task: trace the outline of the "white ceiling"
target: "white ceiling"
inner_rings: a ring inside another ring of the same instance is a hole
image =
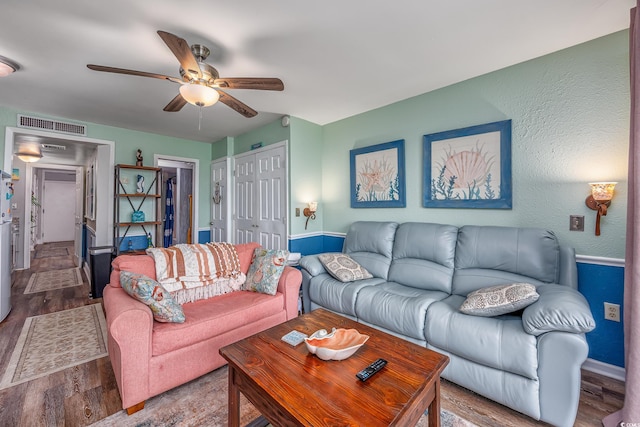
[[[633,0],[361,0],[239,0],[147,0],[2,0],[0,7],[0,54],[16,62],[22,68],[11,76],[0,79],[0,104],[35,113],[209,142],[250,131],[287,114],[323,125],[627,28]],[[286,84],[283,92],[229,90],[230,94],[259,111],[258,117],[246,118],[220,103],[203,110],[202,130],[198,130],[198,108],[190,105],[173,114],[161,110],[179,92],[176,84],[163,80],[91,71],[85,67],[89,63],[144,71],[179,77],[179,63],[155,31],[164,30],[186,39],[190,44],[201,43],[213,51],[207,62],[216,67],[222,77],[278,77]]]

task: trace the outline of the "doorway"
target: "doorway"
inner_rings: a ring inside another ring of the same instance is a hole
[[[96,187],[105,189],[96,195],[99,208],[90,231],[88,225],[86,229],[91,235],[91,245],[111,245],[113,225],[113,186],[115,141],[103,140],[40,130],[6,127],[5,136],[4,169],[18,171],[19,180],[13,183],[16,190],[14,197],[15,201],[12,205],[13,222],[18,224],[19,230],[16,248],[16,269],[28,269],[30,265],[32,194],[33,168],[65,169],[83,168],[87,166],[89,157],[93,154],[96,160]],[[22,139],[26,139],[39,144],[53,144],[66,147],[68,149],[56,153],[43,151],[44,157],[37,163],[24,163],[13,157]],[[76,174],[76,202],[79,206],[75,220],[75,259],[78,265],[82,264],[84,214],[82,210],[84,194],[84,175]]]
[[[160,234],[155,241],[162,242],[163,247],[184,243],[198,243],[197,206],[198,206],[197,193],[198,160],[163,156],[156,158],[156,164],[161,170],[162,183],[161,202],[161,214],[162,225],[159,229]]]

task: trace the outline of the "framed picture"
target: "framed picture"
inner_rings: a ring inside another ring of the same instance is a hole
[[[511,119],[476,126],[425,135],[423,142],[424,176],[423,186],[424,190],[423,207],[451,208],[512,209],[511,158]]]
[[[406,206],[404,139],[391,142],[350,150],[351,196],[351,208],[405,208]]]

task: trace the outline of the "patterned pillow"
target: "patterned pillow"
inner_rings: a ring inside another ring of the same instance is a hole
[[[271,295],[275,295],[278,287],[278,282],[286,264],[289,252],[286,250],[267,250],[261,247],[259,247],[254,250],[253,260],[252,260],[244,287],[245,290],[263,293]]]
[[[342,253],[326,253],[318,255],[320,261],[331,276],[342,282],[349,282],[357,280],[367,279],[374,277],[367,270],[347,255]]]
[[[156,321],[163,322],[183,323],[186,319],[182,308],[158,282],[144,275],[121,270],[120,275],[120,280],[122,288],[130,295],[141,302],[149,306]]]
[[[475,291],[468,294],[467,298],[461,306],[460,311],[466,314],[488,317],[504,314],[516,311],[526,307],[536,301],[539,297],[534,285],[523,283],[515,283],[513,284],[501,285],[484,288]]]

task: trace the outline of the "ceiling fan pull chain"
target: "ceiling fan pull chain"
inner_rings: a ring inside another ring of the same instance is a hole
[[[199,109],[199,124],[198,129],[200,132],[201,128],[202,112],[202,106],[200,106]]]

